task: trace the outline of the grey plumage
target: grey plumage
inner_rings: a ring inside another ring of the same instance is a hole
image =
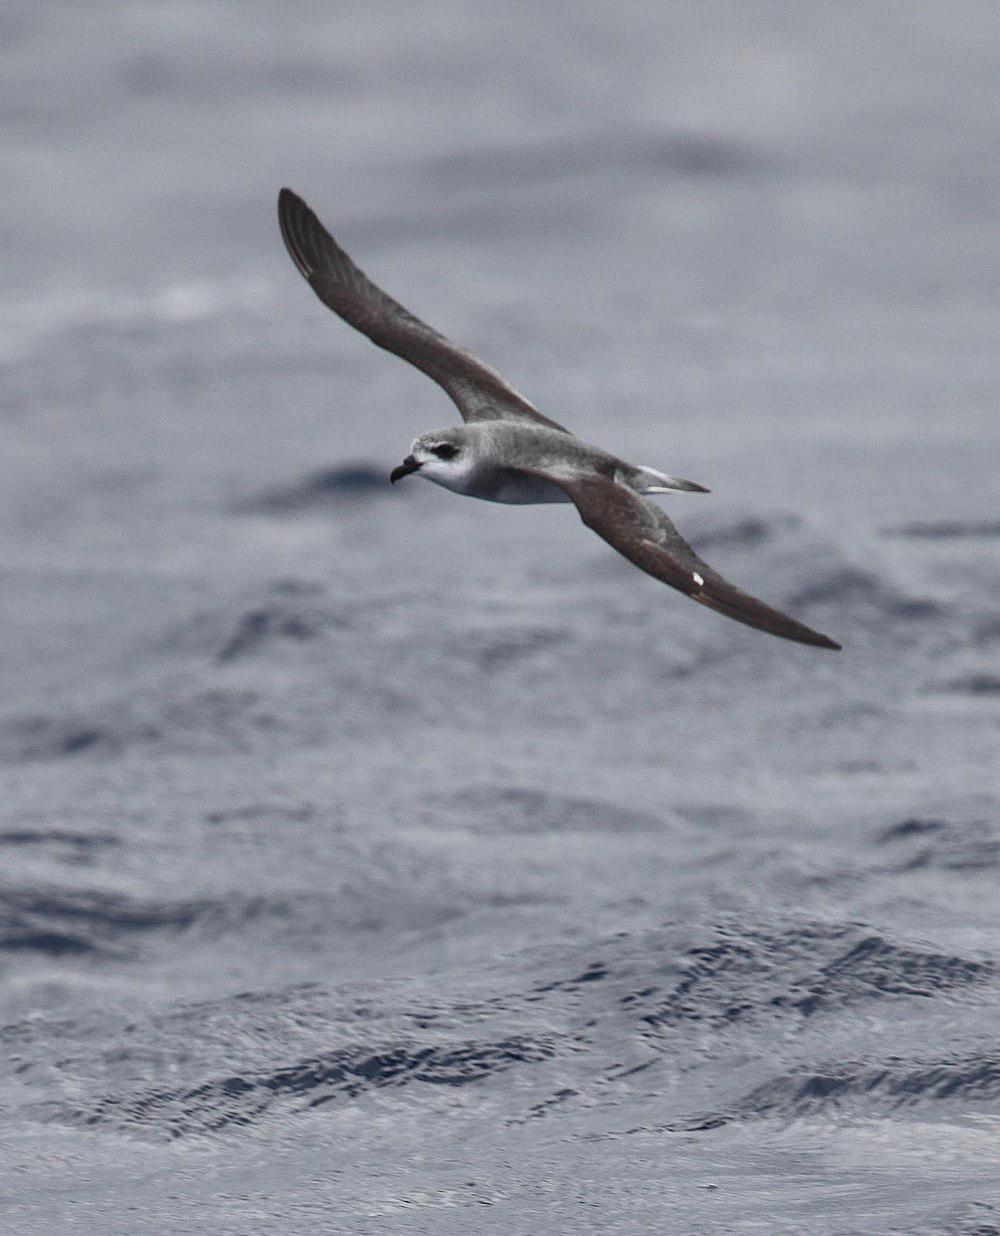
[[[640,569],[722,614],[750,626],[793,641],[836,650],[841,645],[731,585],[694,552],[661,509],[643,495],[676,490],[705,493],[704,486],[626,462],[579,439],[542,413],[495,371],[421,321],[375,285],[342,250],[304,201],[289,189],[280,190],[278,212],[282,236],[294,262],[321,301],[378,345],[413,364],[442,386],[457,407],[466,425],[424,434],[414,440],[407,458],[391,475],[394,481],[414,471],[461,494],[502,503],[574,502],[584,523]]]

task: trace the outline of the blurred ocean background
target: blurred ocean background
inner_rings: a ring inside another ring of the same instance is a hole
[[[11,2],[0,9],[0,433],[0,785],[0,1224],[4,1233],[534,1232],[1000,1233],[1000,607],[1000,10],[984,2],[403,3]],[[709,484],[712,495],[669,500],[678,526],[725,575],[843,642],[840,655],[793,646],[718,618],[636,571],[584,529],[570,507],[502,508],[386,479],[414,435],[456,419],[441,391],[323,310],[286,257],[274,216],[282,183],[302,193],[360,265],[404,304],[500,369],[546,413],[616,453]]]

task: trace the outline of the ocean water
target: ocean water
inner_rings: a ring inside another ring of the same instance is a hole
[[[1000,468],[999,14],[991,3],[504,4],[52,3],[0,13],[3,268],[0,272],[0,688],[0,1211],[4,1233],[536,1232],[1000,1233],[1000,667]],[[724,574],[845,644],[832,655],[769,638],[708,613],[619,560],[564,507],[506,509],[386,478],[415,434],[455,420],[439,389],[341,324],[315,301],[283,253],[273,207],[282,183],[304,194],[359,263],[408,306],[494,364],[549,415],[623,456],[703,481],[713,493],[668,500],[680,529]]]

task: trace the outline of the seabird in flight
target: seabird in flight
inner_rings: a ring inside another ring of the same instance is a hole
[[[640,569],[723,615],[776,636],[821,648],[838,649],[841,645],[730,584],[699,557],[677,531],[670,519],[647,495],[674,491],[707,492],[704,486],[647,467],[635,466],[582,441],[540,412],[496,372],[417,318],[370,281],[333,239],[307,204],[287,187],[279,193],[278,212],[282,236],[294,263],[322,302],[381,347],[411,363],[438,383],[457,406],[465,425],[422,434],[414,440],[404,461],[390,473],[392,483],[414,473],[463,495],[501,503],[528,504],[572,501],[585,524]]]

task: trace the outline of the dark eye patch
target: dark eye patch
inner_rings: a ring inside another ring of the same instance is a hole
[[[455,457],[458,452],[458,448],[450,443],[439,443],[430,448],[433,453],[439,458],[443,460],[449,460]]]

